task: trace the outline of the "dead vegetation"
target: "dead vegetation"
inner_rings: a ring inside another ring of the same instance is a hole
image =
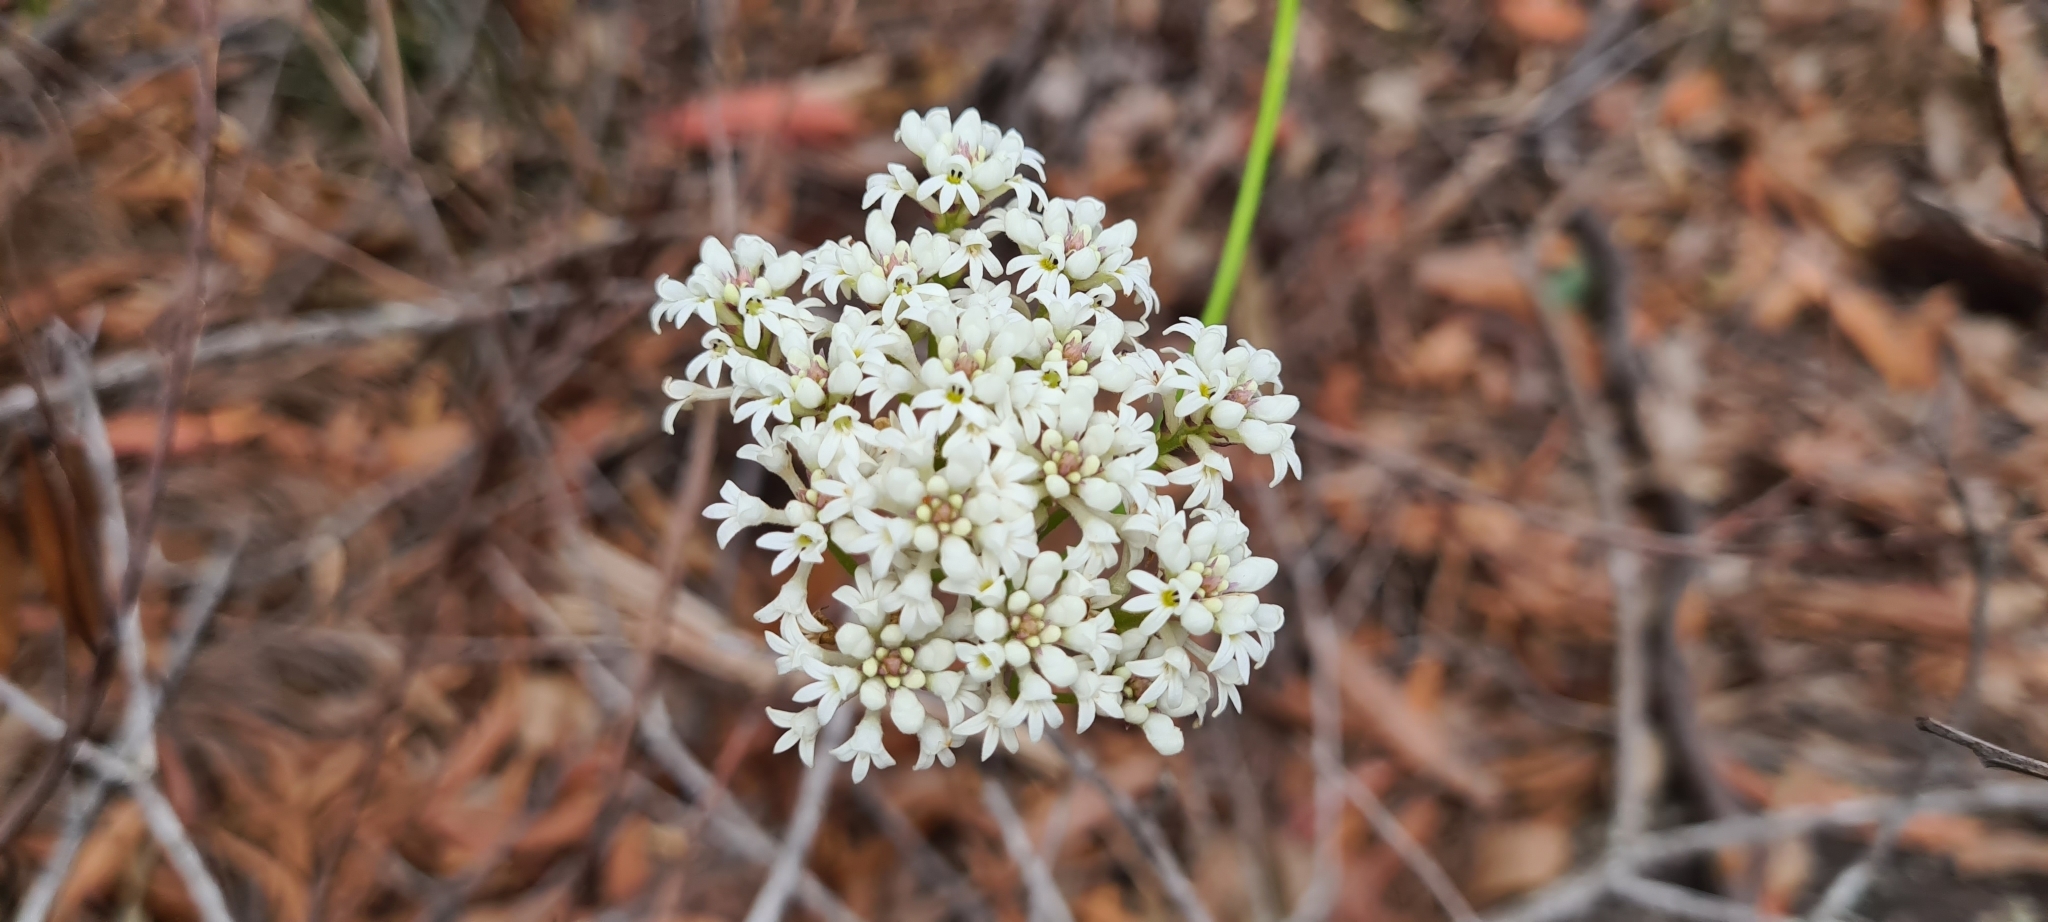
[[[1289,108],[1233,328],[1281,354],[1304,399],[1306,483],[1268,492],[1247,457],[1237,487],[1264,553],[1283,560],[1290,627],[1240,715],[1212,721],[1173,759],[1113,730],[947,771],[882,773],[856,789],[775,754],[761,707],[788,694],[748,615],[774,590],[756,550],[717,548],[697,514],[722,479],[759,477],[715,412],[659,432],[660,385],[697,342],[644,329],[653,276],[686,271],[704,234],[759,233],[786,247],[855,232],[861,181],[892,156],[888,133],[903,108],[976,106],[1046,151],[1054,194],[1099,196],[1138,221],[1169,314],[1198,311],[1221,241],[1257,94],[1271,11],[1249,0],[623,2],[43,0],[0,10],[0,343],[0,910],[22,919],[759,919],[1081,919],[2024,919],[2048,913],[2048,786],[1979,769],[2048,754],[2048,372],[2042,361],[2048,140],[2048,10],[2000,0],[1314,0],[1306,4]]]

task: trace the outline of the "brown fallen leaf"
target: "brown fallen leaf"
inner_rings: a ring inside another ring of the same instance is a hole
[[[1573,856],[1571,825],[1561,818],[1539,818],[1491,825],[1477,835],[1469,893],[1474,901],[1484,903],[1531,891],[1555,879],[1570,868]]]
[[[1135,922],[1146,917],[1135,914],[1127,905],[1123,888],[1105,882],[1092,888],[1073,901],[1070,908],[1077,922]]]
[[[1810,636],[1840,636],[1844,633],[1897,637],[1928,643],[1955,644],[1967,639],[1966,587],[1906,582],[1867,582],[1843,579],[1766,580],[1757,589],[1721,606],[1726,611],[1754,612],[1771,628],[1788,629]]]
[[[652,878],[654,867],[652,824],[646,817],[634,814],[621,821],[611,840],[611,848],[605,856],[600,885],[603,897],[607,902],[622,903],[634,898],[645,889]]]
[[[393,470],[426,470],[442,466],[471,444],[474,436],[467,422],[459,418],[450,417],[424,426],[410,427],[386,433],[382,441]]]
[[[270,917],[283,922],[301,922],[309,917],[311,897],[302,868],[293,868],[280,861],[267,850],[223,828],[213,827],[206,841],[207,850],[238,871],[262,891]]]
[[[83,903],[94,899],[116,885],[147,835],[146,827],[139,811],[131,801],[123,800],[105,809],[99,824],[87,838],[75,860],[73,871],[60,890],[54,905],[56,918],[71,918]]]
[[[1425,293],[1456,303],[1499,311],[1521,320],[1534,320],[1535,305],[1519,275],[1513,253],[1501,241],[1487,241],[1443,248],[1421,255],[1414,264],[1415,284]]]
[[[821,91],[797,81],[742,87],[711,97],[700,97],[654,116],[649,123],[654,133],[680,148],[695,149],[708,145],[715,118],[731,139],[764,138],[804,147],[830,147],[851,139],[860,129],[859,113],[850,102],[839,94]]]
[[[1938,373],[1946,324],[1956,311],[1954,296],[1939,288],[1910,314],[1902,317],[1883,296],[1863,286],[1839,280],[1829,290],[1826,303],[1833,322],[1894,390],[1924,390],[1933,384]]]
[[[1516,36],[1527,42],[1547,44],[1563,44],[1575,41],[1585,33],[1588,23],[1587,11],[1575,0],[1499,0],[1495,6],[1498,17]]]
[[[1360,404],[1367,384],[1363,370],[1355,364],[1344,363],[1327,366],[1324,370],[1324,381],[1312,401],[1311,407],[1317,419],[1329,425],[1346,429],[1358,428]]]
[[[226,407],[204,413],[180,413],[175,420],[170,448],[170,457],[179,458],[213,449],[240,445],[260,437],[265,430],[263,415],[255,406]],[[106,421],[108,440],[117,458],[146,458],[155,451],[161,416],[158,410],[136,410],[115,415]]]
[[[1476,324],[1471,317],[1460,316],[1448,319],[1432,327],[1419,338],[1406,357],[1406,376],[1410,382],[1420,386],[1442,390],[1453,390],[1471,375],[1480,352]]]
[[[1663,124],[1693,137],[1716,133],[1727,121],[1728,96],[1725,84],[1718,72],[1710,68],[1702,67],[1685,73],[1669,81],[1664,89],[1659,116]]]
[[[645,625],[652,620],[658,645],[664,652],[709,675],[738,683],[757,693],[774,687],[779,680],[771,656],[759,639],[758,625],[749,624],[747,630],[738,629],[710,604],[688,590],[674,589],[671,609],[663,614],[653,611],[660,593],[660,573],[651,565],[628,554],[613,545],[591,536],[579,543],[586,553],[574,556],[565,548],[561,562],[565,568],[589,567],[596,585],[606,589],[625,620],[629,636],[647,636]]]
[[[29,561],[21,551],[13,528],[5,524],[0,524],[0,670],[12,665],[22,632],[22,613],[20,609],[22,593],[29,574]],[[15,511],[0,505],[0,523],[4,523],[12,518]]]
[[[1335,628],[1322,619],[1307,620],[1310,642],[1340,651],[1342,665],[1339,672],[1342,692],[1349,707],[1362,713],[1378,736],[1403,762],[1475,805],[1486,809],[1497,803],[1501,787],[1493,777],[1458,751],[1441,722],[1413,709],[1402,688],[1363,650],[1337,636]]]

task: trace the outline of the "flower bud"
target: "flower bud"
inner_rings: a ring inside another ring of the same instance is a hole
[[[1170,756],[1177,754],[1182,750],[1184,743],[1182,731],[1172,719],[1163,713],[1154,712],[1144,719],[1143,729],[1148,741],[1161,755]]]

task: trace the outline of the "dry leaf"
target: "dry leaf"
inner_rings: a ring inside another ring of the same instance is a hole
[[[55,903],[55,915],[60,918],[72,916],[80,905],[105,893],[117,883],[147,836],[146,826],[139,811],[131,801],[123,800],[107,806],[98,824],[82,845],[70,876],[64,883]]]
[[[446,418],[428,425],[401,429],[386,434],[382,443],[394,468],[400,470],[429,470],[441,467],[470,446],[474,437],[467,422],[456,418]]]
[[[1469,890],[1474,901],[1488,902],[1531,891],[1557,878],[1570,868],[1573,855],[1571,826],[1564,821],[1546,818],[1491,825],[1477,836],[1473,861],[1473,875]]]
[[[1497,0],[1496,12],[1500,20],[1521,39],[1532,43],[1563,44],[1575,41],[1585,33],[1589,20],[1584,9],[1577,0]]]
[[[1323,384],[1313,399],[1312,409],[1317,419],[1331,426],[1348,429],[1356,428],[1359,424],[1359,408],[1366,385],[1363,369],[1351,364],[1335,364],[1325,368]]]
[[[1838,282],[1829,290],[1827,305],[1834,323],[1894,390],[1922,390],[1933,385],[1940,365],[1940,345],[1945,324],[1955,310],[1952,296],[1936,297],[1923,302],[1923,310],[1902,318],[1882,295],[1854,283]]]
[[[1663,124],[1690,137],[1700,137],[1717,133],[1727,120],[1727,93],[1725,85],[1717,71],[1704,67],[1689,71],[1669,81],[1664,88],[1659,116]]]
[[[689,102],[680,107],[658,114],[650,121],[654,133],[680,148],[691,149],[706,147],[716,126],[733,139],[768,138],[783,144],[811,147],[829,147],[848,141],[860,128],[857,112],[847,99],[835,93],[823,92],[801,83],[778,83],[739,88]]]
[[[1370,656],[1353,644],[1342,641],[1326,621],[1309,620],[1310,642],[1342,651],[1343,666],[1339,673],[1343,694],[1350,707],[1360,711],[1371,724],[1377,736],[1407,764],[1450,789],[1464,799],[1483,808],[1493,805],[1500,793],[1499,782],[1459,752],[1441,721],[1412,709],[1402,689]]]
[[[1498,241],[1489,241],[1439,249],[1423,255],[1416,260],[1414,268],[1415,284],[1424,292],[1456,303],[1500,311],[1518,319],[1534,320],[1534,303],[1518,274],[1515,258],[1506,245]]]
[[[1418,339],[1407,359],[1407,376],[1414,384],[1446,390],[1454,389],[1470,375],[1479,354],[1479,346],[1476,325],[1470,317],[1459,316],[1440,322]]]
[[[645,889],[652,878],[654,867],[653,862],[652,825],[644,816],[632,815],[621,821],[611,840],[611,848],[605,856],[601,880],[602,898],[611,903],[622,903],[632,899]]]

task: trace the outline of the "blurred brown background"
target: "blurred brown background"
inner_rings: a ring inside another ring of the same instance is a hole
[[[1187,919],[1184,883],[1216,919],[1839,919],[2019,922],[2048,918],[2048,785],[1990,771],[1912,724],[1931,715],[2022,753],[2048,755],[2048,544],[2042,228],[2030,193],[2048,160],[2048,5],[1950,0],[1308,0],[1276,160],[1232,328],[1285,359],[1308,481],[1234,486],[1291,622],[1239,714],[1210,721],[1171,759],[1116,725],[1079,739],[1093,774],[1049,743],[959,768],[815,783],[816,839],[783,857],[790,919]],[[746,917],[776,860],[806,773],[761,714],[788,696],[749,616],[775,589],[760,551],[717,547],[697,514],[725,479],[759,479],[714,411],[660,432],[661,382],[696,352],[696,334],[647,330],[654,276],[687,272],[704,234],[759,233],[787,249],[858,231],[863,178],[904,154],[889,136],[904,108],[974,106],[1045,153],[1053,194],[1098,196],[1138,224],[1168,315],[1197,312],[1213,271],[1257,98],[1273,9],[1255,0],[611,0],[12,0],[0,14],[0,340],[0,913],[31,919],[710,920]]]

